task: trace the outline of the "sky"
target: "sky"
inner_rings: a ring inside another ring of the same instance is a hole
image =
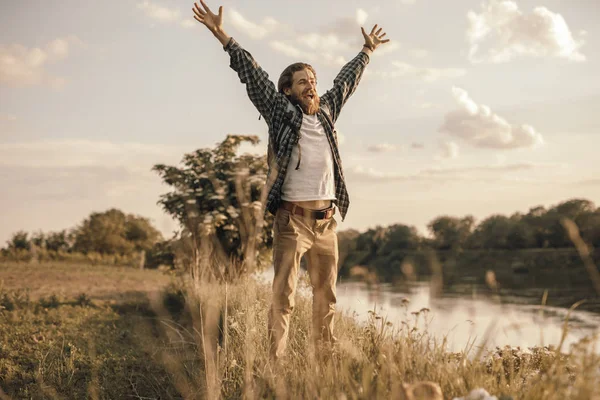
[[[319,94],[329,89],[339,69],[362,49],[361,28],[380,24],[391,41],[375,51],[356,91],[341,112],[337,125],[341,154],[350,197],[349,214],[337,229],[365,229],[397,223],[412,225],[425,235],[428,223],[439,215],[474,216],[477,222],[493,214],[525,213],[535,205],[550,207],[571,198],[584,198],[600,204],[600,166],[597,153],[600,146],[600,33],[596,0],[451,0],[389,0],[362,2],[352,0],[258,1],[226,0],[207,3],[215,11],[224,6],[224,29],[249,51],[275,82],[286,65],[299,61],[311,63],[317,71]],[[94,2],[67,0],[53,2],[0,0],[0,246],[17,230],[49,232],[74,227],[91,213],[114,208],[150,218],[168,238],[178,225],[156,205],[160,195],[170,190],[150,168],[156,163],[177,164],[185,153],[214,145],[230,134],[257,135],[263,139],[257,147],[242,149],[259,154],[266,153],[267,126],[255,110],[219,42],[192,15],[193,2],[169,0],[129,0]]]

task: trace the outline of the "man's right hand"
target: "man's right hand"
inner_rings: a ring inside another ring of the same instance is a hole
[[[192,9],[194,13],[194,19],[195,19],[207,27],[221,42],[225,46],[229,40],[229,36],[224,33],[223,26],[223,7],[220,5],[218,14],[214,14],[206,4],[203,0],[199,0],[203,7],[201,7],[196,3],[194,3],[194,8]]]

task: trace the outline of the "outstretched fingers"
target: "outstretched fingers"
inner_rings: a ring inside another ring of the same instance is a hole
[[[194,7],[193,10],[195,14],[201,17],[203,17],[205,14],[206,16],[206,11],[202,10],[198,4],[196,3],[194,3]]]
[[[373,35],[374,34],[376,29],[377,29],[378,25],[376,24],[372,29],[370,33],[370,35]]]
[[[212,15],[212,12],[209,7],[208,7],[204,1],[205,0],[200,0],[201,3],[206,11],[207,12],[211,13]]]
[[[194,8],[192,9],[195,15],[194,14],[194,19],[195,19],[199,22],[205,24],[205,20],[204,20],[206,13],[202,12],[199,8]],[[194,3],[196,7],[198,7],[196,3]]]

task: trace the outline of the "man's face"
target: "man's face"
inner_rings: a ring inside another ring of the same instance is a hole
[[[316,79],[313,73],[308,68],[300,71],[296,71],[293,76],[292,82],[292,87],[284,89],[284,93],[290,97],[292,103],[300,105],[305,114],[313,115],[319,110],[320,99],[316,90]]]

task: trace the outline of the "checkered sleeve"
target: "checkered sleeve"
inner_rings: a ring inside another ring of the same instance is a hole
[[[236,71],[241,82],[246,85],[246,89],[249,97],[252,102],[268,124],[270,123],[272,113],[277,102],[281,100],[282,95],[277,90],[275,85],[269,78],[268,74],[259,66],[250,53],[244,50],[232,37],[224,49],[230,56],[230,67]]]
[[[368,55],[361,51],[356,57],[343,66],[343,67],[334,80],[333,88],[328,91],[321,97],[321,101],[329,105],[333,122],[337,120],[340,111],[346,102],[356,89],[359,83],[364,70],[370,59]]]

